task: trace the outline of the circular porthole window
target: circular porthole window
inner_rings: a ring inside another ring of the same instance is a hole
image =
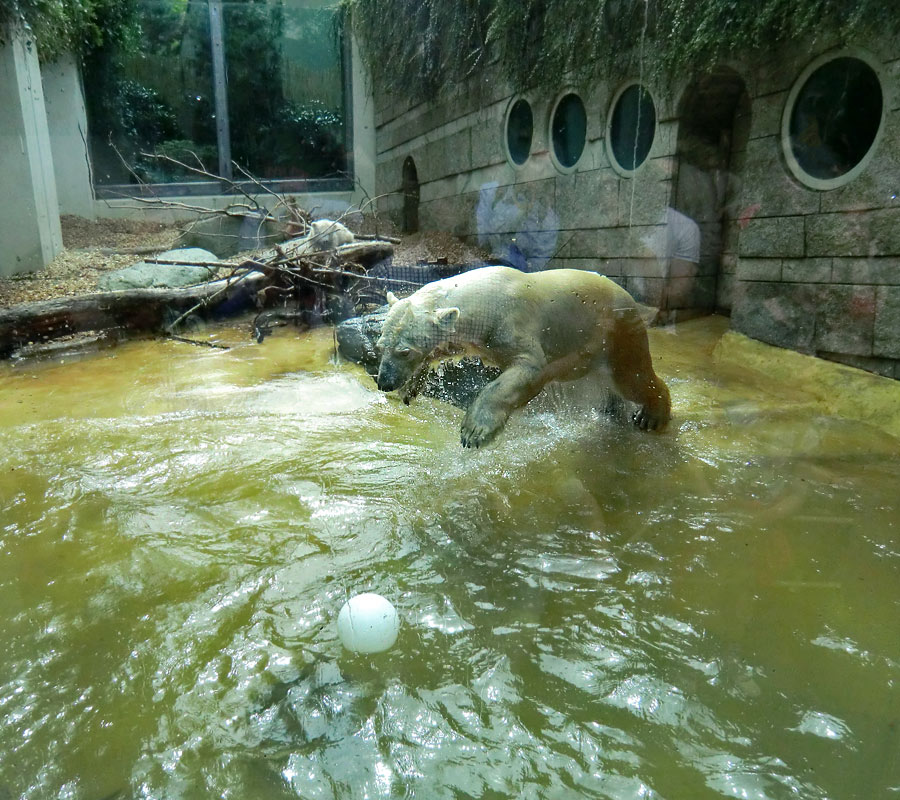
[[[789,95],[782,125],[782,141],[787,162],[794,175],[807,186],[818,189],[832,189],[847,183],[860,173],[874,150],[874,145],[883,125],[885,103],[880,80],[873,66],[861,57],[854,55],[829,56],[816,60],[803,72]]]
[[[561,96],[555,105],[551,117],[550,137],[552,145],[552,155],[558,167],[564,171],[572,170],[581,156],[586,142],[587,118],[584,103],[577,94],[570,92]]]
[[[519,98],[513,102],[508,111],[506,123],[506,142],[508,159],[516,166],[520,166],[526,162],[530,154],[533,136],[533,114],[531,106],[528,101],[523,98]]]
[[[621,174],[629,176],[642,165],[647,158],[654,140],[656,127],[656,113],[653,101],[649,91],[639,83],[632,83],[622,88],[614,100],[612,105],[607,136],[608,149],[613,167]]]

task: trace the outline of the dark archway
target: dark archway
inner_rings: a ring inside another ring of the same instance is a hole
[[[683,96],[679,112],[679,129],[677,149],[677,175],[672,204],[674,209],[696,225],[692,233],[695,242],[699,233],[699,250],[689,262],[675,261],[669,274],[666,303],[668,309],[730,312],[736,250],[736,204],[750,127],[750,101],[743,78],[731,68],[720,67],[690,83]]]
[[[412,157],[408,155],[403,164],[401,189],[403,197],[402,222],[402,232],[407,233],[416,233],[419,229],[419,202],[420,190],[415,163]]]

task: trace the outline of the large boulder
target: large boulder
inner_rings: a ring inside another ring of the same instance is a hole
[[[200,284],[214,277],[218,269],[215,265],[219,260],[214,253],[199,248],[182,248],[161,253],[156,258],[162,261],[180,262],[169,264],[149,263],[142,261],[122,269],[105,273],[98,281],[98,285],[102,291],[111,291],[141,288],[178,288]]]
[[[215,216],[202,218],[190,224],[179,237],[178,244],[183,247],[198,247],[211,251],[221,258],[227,258],[239,252],[270,247],[286,239],[287,235],[283,226],[258,214],[234,215],[219,214]]]

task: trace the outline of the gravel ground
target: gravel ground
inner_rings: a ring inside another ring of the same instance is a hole
[[[176,226],[166,226],[156,223],[119,220],[100,220],[92,221],[77,217],[62,217],[61,222],[65,249],[43,270],[0,279],[0,309],[18,304],[89,293],[98,291],[97,280],[103,272],[128,266],[142,258],[133,250],[151,247],[158,253],[171,247],[181,230]]]
[[[43,270],[0,279],[0,309],[19,304],[96,292],[98,277],[106,271],[123,268],[140,260],[142,256],[171,249],[180,233],[180,226],[128,220],[88,220],[78,217],[64,216],[61,221],[65,249]],[[394,262],[401,265],[444,259],[450,264],[482,261],[487,257],[484,252],[447,233],[427,232],[402,237],[401,243],[395,246]]]

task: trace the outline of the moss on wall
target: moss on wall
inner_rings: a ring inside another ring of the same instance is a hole
[[[468,0],[462,3],[445,0],[341,0],[351,19],[378,89],[426,98],[475,76],[489,62],[496,59],[514,87],[521,88],[557,81],[566,72],[585,77],[598,72],[624,72],[634,67],[639,59],[652,70],[669,75],[686,68],[703,70],[736,53],[749,53],[793,40],[813,40],[825,34],[850,42],[873,31],[900,33],[900,6],[880,0],[762,0],[584,0]]]

